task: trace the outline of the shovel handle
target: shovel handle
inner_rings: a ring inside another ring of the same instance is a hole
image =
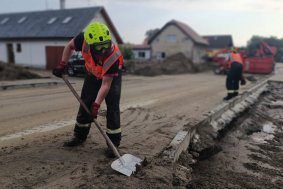
[[[93,118],[93,121],[100,132],[106,140],[108,144],[111,148],[112,150],[115,154],[120,160],[122,163],[121,157],[117,149],[114,145],[110,139],[103,131],[100,125],[95,118],[94,120]],[[78,100],[80,104],[89,115],[91,115],[91,113],[87,106],[85,104],[81,99],[80,97],[75,90],[68,80],[66,75],[62,75],[62,78],[71,91],[77,99]]]

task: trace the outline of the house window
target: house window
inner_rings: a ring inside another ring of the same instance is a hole
[[[165,52],[158,52],[157,54],[157,58],[158,60],[162,60],[166,58],[166,56]]]
[[[16,50],[18,53],[22,52],[22,48],[20,43],[17,43],[17,44],[16,48],[17,46]]]
[[[176,35],[167,35],[167,42],[172,43],[176,43],[177,39],[176,41]]]
[[[145,58],[145,52],[139,52],[138,55],[139,58]]]

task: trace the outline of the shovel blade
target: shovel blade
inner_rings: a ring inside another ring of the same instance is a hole
[[[130,154],[125,154],[118,159],[113,162],[112,161],[111,168],[125,175],[129,176],[136,171],[136,165],[140,165],[142,161],[141,159]]]

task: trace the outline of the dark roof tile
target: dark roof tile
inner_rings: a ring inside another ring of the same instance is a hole
[[[208,35],[206,36],[202,36],[203,38],[207,40],[209,44],[209,48],[229,48],[235,45],[233,43],[232,36],[230,35]]]
[[[149,39],[149,43],[151,43],[155,37],[159,35],[166,27],[170,25],[174,25],[178,27],[185,35],[192,39],[195,43],[203,45],[208,45],[208,42],[200,36],[190,27],[186,24],[176,20],[172,20],[164,25],[156,34]]]
[[[118,43],[122,43],[122,40],[119,35],[106,12],[103,7],[97,6],[99,7],[82,8],[72,9],[54,10],[42,11],[30,12],[12,13],[0,14],[0,39],[23,38],[71,38],[75,36],[83,30],[90,21],[94,18],[97,13],[101,11],[105,18],[109,24],[110,29],[114,34],[116,38]],[[18,23],[19,20],[24,17],[27,17],[22,23]],[[49,24],[47,23],[53,18],[57,18],[54,22]],[[70,18],[69,22],[63,23],[64,20],[69,17]],[[2,23],[6,18],[10,18],[4,23]]]

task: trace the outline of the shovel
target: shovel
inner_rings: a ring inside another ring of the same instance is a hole
[[[136,172],[136,168],[140,166],[142,161],[141,159],[130,154],[124,154],[122,157],[119,153],[117,149],[109,138],[103,131],[100,125],[95,118],[93,120],[96,126],[99,130],[100,132],[106,140],[108,144],[111,148],[112,150],[118,158],[118,159],[113,162],[112,161],[111,168],[125,175],[130,176],[131,176],[132,173]],[[64,80],[66,84],[77,99],[82,107],[84,108],[87,113],[91,115],[90,111],[81,99],[77,93],[68,80],[66,75],[62,75],[62,79]]]

